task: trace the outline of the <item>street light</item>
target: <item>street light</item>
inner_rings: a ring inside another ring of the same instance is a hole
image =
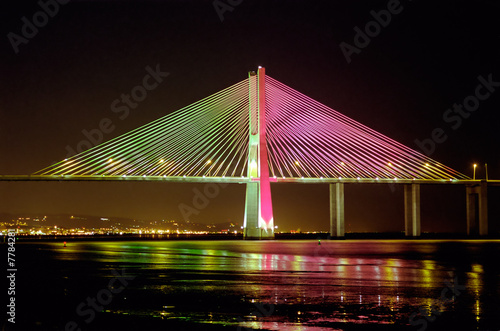
[[[208,166],[212,163],[212,160],[209,159],[206,163]],[[210,172],[211,168],[209,166],[208,172],[208,176],[210,176]]]
[[[473,180],[475,180],[475,173],[477,165],[478,164],[473,164]]]
[[[300,168],[300,164],[298,160],[297,161],[296,159],[295,164],[297,167],[297,174],[300,178],[301,175],[299,170]]]

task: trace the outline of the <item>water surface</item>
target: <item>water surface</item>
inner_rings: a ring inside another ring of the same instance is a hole
[[[500,292],[499,241],[421,240],[365,240],[323,241],[312,240],[236,241],[187,241],[69,242],[66,248],[62,243],[18,243],[18,316],[22,320],[15,330],[63,330],[69,322],[84,330],[218,330],[253,329],[280,330],[500,330]],[[118,293],[108,298],[110,281]],[[97,297],[95,309],[87,302]],[[123,283],[115,280],[119,274],[124,274]]]

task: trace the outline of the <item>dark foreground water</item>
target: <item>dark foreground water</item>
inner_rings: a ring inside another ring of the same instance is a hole
[[[500,330],[500,241],[406,240],[369,240],[319,241],[236,241],[181,241],[71,242],[64,248],[62,243],[17,243],[16,248],[16,325],[5,323],[4,330],[158,330],[243,330],[247,329],[288,330]]]

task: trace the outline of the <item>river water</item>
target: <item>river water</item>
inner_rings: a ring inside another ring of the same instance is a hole
[[[500,240],[330,240],[235,241],[125,241],[69,242],[65,248],[62,243],[17,243],[16,250],[17,275],[16,284],[17,321],[15,330],[326,330],[500,330]],[[15,329],[7,322],[5,330]]]

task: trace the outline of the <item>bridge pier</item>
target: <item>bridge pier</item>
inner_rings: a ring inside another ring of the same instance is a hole
[[[345,234],[344,204],[344,183],[334,183],[330,185],[330,238],[343,238]]]
[[[405,221],[405,236],[418,237],[421,233],[420,205],[420,184],[404,184],[404,199]]]
[[[487,182],[483,180],[478,184],[466,185],[466,194],[467,228],[467,235],[477,235],[484,236],[488,235],[488,224],[487,201]]]
[[[246,195],[245,208],[244,231],[244,239],[260,239],[259,216],[259,182],[246,183]]]

